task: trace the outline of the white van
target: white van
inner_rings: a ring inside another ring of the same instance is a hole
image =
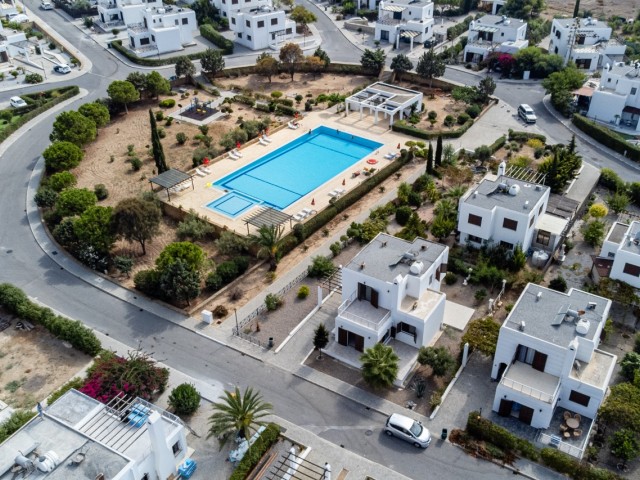
[[[50,1],[44,0],[42,0],[40,7],[43,10],[51,10],[55,7],[53,5]]]
[[[518,115],[527,123],[536,123],[537,118],[533,110],[529,105],[525,104],[521,104],[518,108]]]

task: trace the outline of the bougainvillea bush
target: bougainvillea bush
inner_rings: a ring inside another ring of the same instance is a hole
[[[133,397],[138,397],[151,401],[155,395],[163,392],[167,385],[169,374],[168,369],[157,366],[156,362],[146,354],[140,351],[129,352],[126,358],[117,355],[110,351],[103,351],[96,359],[93,365],[89,368],[85,384],[80,388],[81,392],[103,403],[107,403],[114,398],[121,395]]]

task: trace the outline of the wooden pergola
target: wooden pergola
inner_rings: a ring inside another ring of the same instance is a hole
[[[150,179],[148,183],[158,185],[167,191],[168,200],[170,201],[170,191],[179,185],[189,180],[191,180],[192,189],[194,189],[193,176],[191,175],[176,169],[170,169]]]

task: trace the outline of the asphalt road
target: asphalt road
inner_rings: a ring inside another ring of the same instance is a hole
[[[92,287],[59,267],[36,243],[29,228],[25,214],[26,188],[30,174],[40,153],[48,144],[48,137],[54,116],[45,117],[7,149],[0,161],[0,282],[12,282],[40,301],[71,317],[80,319],[88,325],[132,347],[140,346],[158,359],[195,378],[225,387],[236,385],[257,387],[275,407],[276,414],[352,451],[413,478],[494,479],[513,475],[489,463],[481,462],[461,453],[459,449],[437,441],[426,451],[418,450],[409,445],[381,435],[382,416],[336,394],[294,377],[290,373],[257,361],[220,345]],[[124,79],[131,70],[120,63],[76,28],[72,28],[55,12],[31,11],[40,16],[93,60],[93,70],[72,82],[88,90],[90,95],[68,107],[76,109],[82,103],[104,96],[108,84],[115,79]],[[347,40],[330,30],[322,34],[327,40],[325,47],[332,59],[344,61],[358,61],[360,54],[354,46],[344,47]],[[535,94],[532,88],[518,94],[515,88],[504,86],[505,95],[517,100],[519,94]],[[41,87],[27,87],[24,92],[41,89]],[[8,92],[0,96],[0,101],[12,95]],[[36,2],[27,0],[27,5],[33,9]],[[170,75],[170,67],[162,70]],[[324,28],[321,19],[318,27]]]

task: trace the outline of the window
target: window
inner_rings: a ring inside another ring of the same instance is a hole
[[[505,248],[509,250],[513,250],[514,246],[513,244],[505,241],[500,241],[500,245]]]
[[[468,223],[472,225],[481,226],[482,224],[482,217],[477,215],[471,214],[469,214],[468,219]]]
[[[550,232],[540,230],[538,233],[537,237],[536,242],[537,243],[541,245],[548,246],[550,242]]]
[[[233,0],[230,2],[234,5],[238,4],[239,0]]]
[[[174,23],[177,27],[179,24],[179,23],[178,19],[176,19],[175,18]],[[154,22],[155,24],[155,19]]]
[[[257,28],[263,28],[265,26],[264,21],[263,22],[262,20],[257,22]]]
[[[250,26],[250,21],[248,20],[246,20],[245,25],[246,23],[246,27],[250,28],[251,24]]]
[[[143,38],[141,39],[140,40],[140,45],[149,45],[150,43],[150,39],[148,38]]]
[[[534,223],[536,217],[534,216],[533,216],[530,221],[529,223],[529,227],[532,227]]]
[[[278,23],[278,19],[276,18],[272,18],[271,21],[271,25],[277,25]]]
[[[569,400],[580,405],[587,407],[589,403],[590,399],[590,397],[574,390],[571,390]]]
[[[516,221],[511,219],[505,218],[503,221],[503,228],[515,231],[516,229],[517,231],[518,222]]]
[[[292,28],[286,28],[285,34],[288,35],[292,34]]]
[[[631,90],[631,95],[636,95],[637,91],[637,88],[636,87],[632,87]]]
[[[174,455],[174,456],[181,452],[182,449],[181,448],[180,442],[178,440],[172,447],[172,451]]]
[[[501,32],[501,37],[504,37],[504,32]]]
[[[231,22],[234,26],[236,24],[236,20],[234,16],[232,19],[231,17]]]
[[[247,40],[249,41],[253,40],[252,39],[251,35],[247,35]]]
[[[608,252],[608,257],[610,258],[614,258],[615,256],[615,252]]]
[[[558,54],[559,49],[558,49],[557,45],[554,49],[554,53],[557,54]]]
[[[543,210],[543,205],[541,205],[539,209],[538,215],[541,215]]]
[[[479,237],[472,235],[468,235],[468,241],[470,241],[476,243],[482,243],[482,239]]]
[[[640,266],[628,263],[625,263],[624,270],[623,268],[623,273],[638,277],[639,275],[640,277]]]
[[[242,39],[242,33],[238,33],[237,36],[239,39]]]
[[[151,40],[155,43],[156,40],[154,35],[151,35]]]
[[[182,18],[182,25],[188,25],[188,22],[189,24],[188,18]]]
[[[430,285],[433,281],[433,275],[431,275],[429,279],[429,283]]]
[[[397,326],[397,331],[407,333],[412,335],[416,335],[417,332],[416,327],[406,323],[400,322]]]

